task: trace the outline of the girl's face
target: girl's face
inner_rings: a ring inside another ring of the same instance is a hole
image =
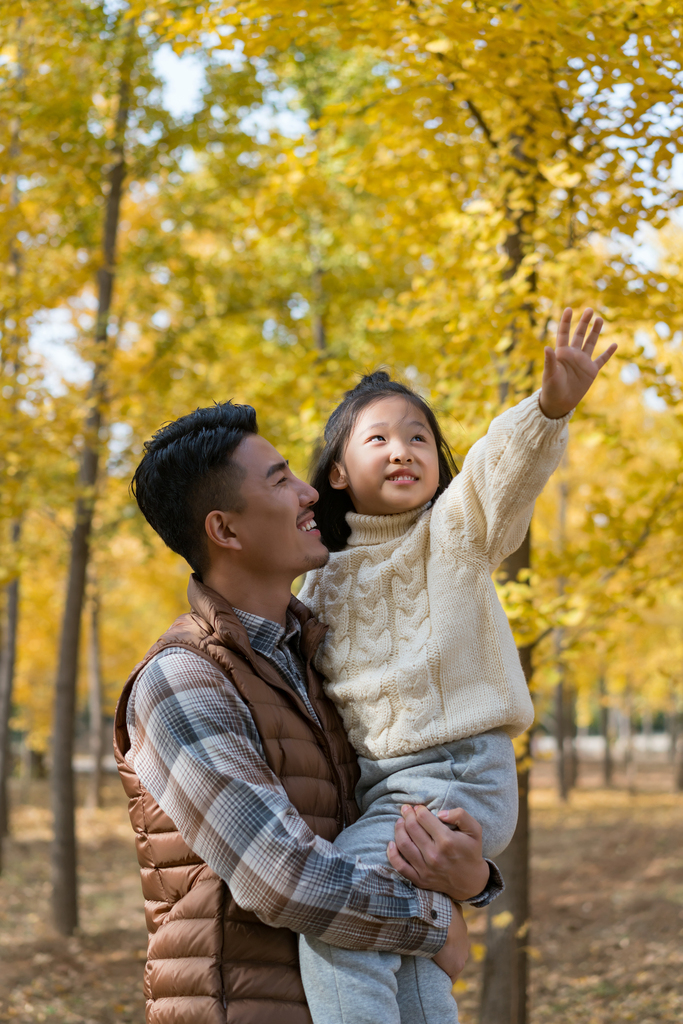
[[[332,488],[348,491],[357,513],[369,515],[394,514],[418,508],[428,502],[435,494],[439,480],[439,463],[435,439],[423,412],[408,399],[398,395],[377,400],[361,411],[347,444],[342,463],[335,464],[329,477]]]

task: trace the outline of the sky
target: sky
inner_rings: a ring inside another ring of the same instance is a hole
[[[174,53],[170,45],[165,43],[156,53],[154,59],[154,68],[156,73],[163,81],[163,105],[176,119],[194,114],[201,106],[201,91],[205,83],[204,67],[200,58],[189,52],[180,57]]]

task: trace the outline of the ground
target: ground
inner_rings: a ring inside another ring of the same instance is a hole
[[[591,788],[598,780],[587,778],[565,806],[555,798],[550,770],[542,764],[535,769],[532,793],[533,892],[531,1024],[602,1024],[683,1022],[683,802],[683,796],[670,793],[670,780],[663,771],[650,776],[639,793]],[[137,865],[123,795],[116,778],[107,781],[104,810],[79,810],[81,901],[81,927],[77,936],[67,940],[57,937],[50,927],[49,820],[45,783],[34,783],[15,809],[0,887],[0,1020],[26,1024],[44,1021],[64,1024],[144,1024],[141,981],[146,939]],[[462,1024],[475,1024],[485,916],[479,911],[469,916],[474,953],[457,988]]]
[[[683,795],[652,791],[631,795],[624,791],[585,788],[572,793],[568,806],[560,804],[551,788],[532,789],[532,927],[530,937],[531,969],[531,1024],[602,1024],[683,1022]],[[469,919],[474,954],[459,984],[458,999],[462,1024],[474,1024],[477,1020],[479,966],[475,961],[485,937],[485,915],[481,911]]]

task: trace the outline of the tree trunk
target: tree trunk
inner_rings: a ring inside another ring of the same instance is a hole
[[[323,278],[323,271],[320,266],[316,266],[312,275],[312,293],[313,297],[312,320],[312,330],[314,343],[317,350],[321,352],[325,351],[327,344],[324,310],[325,310],[325,301],[322,278]]]
[[[674,711],[666,716],[666,726],[669,739],[668,750],[668,759],[670,763],[675,764],[678,729],[678,714]]]
[[[569,792],[569,777],[566,753],[567,724],[566,711],[566,668],[562,659],[564,631],[561,626],[554,630],[555,661],[559,678],[555,693],[555,711],[557,754],[557,775],[558,795],[562,801],[567,801]],[[557,525],[558,553],[561,558],[564,554],[566,542],[566,527],[568,496],[569,491],[566,476],[568,457],[565,451],[559,470],[558,491],[558,521]],[[565,595],[565,578],[559,575],[557,583],[560,599]]]
[[[16,645],[19,605],[19,579],[15,578],[6,586],[5,626],[2,650],[0,654],[0,873],[3,868],[3,841],[9,830],[9,777],[11,770],[10,731],[10,722],[16,653]],[[15,520],[11,528],[11,540],[13,545],[17,545],[20,537],[20,522]]]
[[[633,738],[633,727],[631,706],[629,702],[628,712],[625,716],[624,720],[626,727],[625,765],[626,783],[629,793],[633,795],[636,791],[636,776],[637,768],[635,758],[635,752]]]
[[[609,789],[612,785],[613,779],[613,764],[611,744],[610,719],[610,709],[607,702],[605,681],[604,676],[600,678],[600,693],[601,697],[600,716],[600,722],[601,732],[604,741],[603,764],[603,776],[604,786]]]
[[[89,778],[86,806],[96,808],[101,806],[102,760],[104,749],[104,735],[102,715],[102,688],[99,625],[100,608],[98,595],[96,590],[92,597],[90,611],[89,656],[89,746],[92,759],[92,768]]]
[[[556,766],[558,793],[561,800],[566,802],[568,798],[567,771],[565,752],[565,737],[566,733],[564,717],[565,706],[564,683],[562,679],[558,683],[555,690],[555,728],[557,748],[557,759]],[[564,671],[560,666],[561,675]]]
[[[19,600],[19,580],[17,576],[5,587],[5,626],[0,655],[0,873],[3,869],[3,852],[4,840],[9,830],[9,777],[11,770],[10,735],[9,721],[11,713],[15,666]],[[13,364],[13,373],[15,381],[20,372],[21,341],[19,334],[10,337],[9,343],[4,346],[0,359],[0,370],[6,369],[8,361]],[[9,248],[9,263],[14,284],[16,302],[19,307],[19,290],[22,267],[21,251],[16,236],[12,236]],[[20,141],[21,121],[18,115],[13,119],[8,157],[10,162],[17,159],[20,154]],[[20,203],[19,175],[15,170],[11,177],[12,183],[9,206],[12,212]],[[16,517],[10,526],[10,543],[15,552],[19,542],[22,522]],[[17,80],[20,86],[24,77],[23,63],[20,59],[17,74]],[[16,24],[16,38],[20,41],[23,18],[19,17]],[[11,401],[12,412],[16,415],[17,409],[16,391]],[[25,96],[25,90],[20,87],[20,95]]]
[[[498,860],[506,883],[506,890],[489,910],[487,947],[483,976],[483,987],[480,1011],[480,1024],[527,1024],[527,987],[529,932],[529,826],[528,800],[529,780],[528,735],[525,754],[518,762],[519,817],[513,840]],[[528,207],[512,209],[506,202],[505,212],[511,226],[504,243],[507,263],[502,275],[503,280],[511,280],[520,268],[531,241],[536,212],[534,176],[521,169],[527,162],[521,137],[513,137],[515,164],[511,168],[530,201]],[[518,580],[520,571],[531,567],[531,536],[529,528],[520,547],[506,559],[501,568],[502,578],[509,581]],[[517,648],[528,684],[532,674],[532,647]],[[505,402],[509,389],[508,375],[502,372],[498,387],[500,403]],[[508,360],[515,348],[516,326],[513,318],[511,325],[511,342],[504,356]],[[535,292],[537,284],[535,271],[531,269],[526,276],[530,295]],[[527,300],[521,307],[533,324],[533,304]],[[530,381],[533,373],[533,362],[528,367]]]
[[[572,687],[567,695],[565,722],[568,727],[566,730],[568,734],[566,740],[568,749],[565,755],[567,770],[567,788],[569,792],[577,786],[579,771],[579,764],[577,740],[576,701],[576,690]]]
[[[496,859],[506,883],[505,891],[490,908],[487,923],[486,956],[484,964],[482,997],[480,1019],[481,1024],[527,1024],[527,986],[529,931],[529,834],[528,801],[529,771],[525,765],[518,768],[519,816],[516,830],[510,846]]]
[[[121,197],[125,172],[125,130],[128,117],[128,79],[124,74],[121,79],[113,152],[113,164],[108,174],[109,188],[105,210],[102,265],[98,273],[98,310],[96,330],[97,353],[89,397],[90,409],[87,418],[79,475],[79,494],[75,507],[75,523],[71,539],[66,602],[63,615],[54,705],[52,767],[52,801],[54,828],[52,856],[53,917],[57,932],[69,936],[78,926],[77,880],[73,762],[74,726],[80,633],[98,467],[98,438],[102,420],[107,352],[107,332],[115,272],[114,268]]]
[[[506,890],[489,909],[487,931],[487,950],[484,965],[482,998],[480,1012],[480,1024],[527,1024],[527,984],[530,917],[529,898],[529,817],[528,802],[529,780],[529,752],[527,747],[518,760],[519,815],[516,829],[511,843],[497,861],[506,882]],[[530,567],[530,530],[519,549],[503,563],[502,570],[507,580],[516,580],[521,570]],[[532,675],[531,647],[519,648],[520,660],[528,683]]]
[[[678,754],[677,760],[675,764],[675,787],[677,792],[683,792],[683,743],[681,740],[680,736],[683,731],[681,727],[683,724],[683,713],[679,715],[678,720]]]
[[[71,935],[78,925],[74,781],[72,768],[77,676],[82,607],[89,550],[89,538],[92,516],[91,500],[79,498],[76,508],[76,523],[72,534],[67,592],[61,635],[53,723],[52,771],[51,777],[54,830],[52,858],[53,910],[55,928],[62,934]],[[95,483],[97,468],[97,453],[88,447],[82,459],[80,479],[83,486]]]
[[[46,779],[48,774],[44,754],[36,751],[29,747],[25,735],[21,740],[20,755],[20,774],[19,803],[29,803],[31,798],[31,782],[36,779]]]

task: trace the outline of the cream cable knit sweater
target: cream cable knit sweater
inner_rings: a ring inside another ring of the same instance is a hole
[[[433,506],[387,516],[346,515],[352,530],[346,550],[331,554],[327,566],[309,573],[299,597],[330,628],[317,660],[327,679],[326,690],[339,709],[351,742],[359,754],[372,759],[400,756],[501,727],[514,737],[532,725],[534,712],[510,628],[490,575],[523,541],[537,497],[558,464],[566,445],[568,416],[552,421],[541,412],[538,392],[493,420],[485,437],[476,442],[465,459],[462,470]]]

